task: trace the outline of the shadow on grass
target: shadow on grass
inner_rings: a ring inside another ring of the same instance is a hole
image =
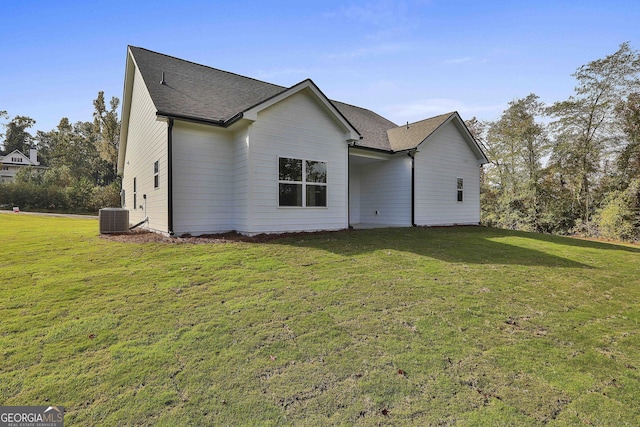
[[[284,244],[325,250],[344,256],[350,256],[374,252],[380,250],[393,250],[410,253],[454,263],[493,264],[555,267],[576,268],[594,268],[593,266],[565,257],[561,246],[602,250],[618,250],[640,254],[640,249],[622,245],[597,242],[565,237],[481,227],[443,227],[441,228],[396,228],[357,230],[330,233],[306,234],[272,241],[271,244]],[[496,240],[513,238],[530,239],[530,244],[526,240],[506,242]],[[539,250],[537,242],[549,243],[548,250]]]

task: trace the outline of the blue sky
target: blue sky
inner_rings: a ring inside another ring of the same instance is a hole
[[[36,120],[35,130],[52,130],[63,116],[73,121],[92,120],[92,101],[101,89],[107,97],[122,97],[126,47],[130,44],[288,87],[310,77],[329,98],[371,109],[399,124],[457,110],[464,118],[497,119],[509,101],[535,92],[546,103],[564,100],[572,93],[575,82],[571,75],[580,65],[615,52],[622,42],[629,41],[633,49],[640,49],[640,0],[578,1],[497,1],[415,0],[268,2],[238,0],[231,2],[203,1],[7,1],[2,1],[0,29],[0,110],[7,110],[10,116],[27,115]]]

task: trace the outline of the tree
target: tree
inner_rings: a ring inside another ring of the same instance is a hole
[[[617,159],[617,167],[626,183],[635,178],[640,178],[640,93],[636,92],[629,95],[626,101],[622,102],[617,106],[616,111],[620,117],[622,129],[627,138],[626,144],[621,149]]]
[[[5,129],[4,136],[3,149],[4,153],[8,153],[17,149],[28,155],[29,150],[32,146],[33,142],[33,136],[26,130],[33,126],[36,123],[34,119],[26,116],[15,116],[9,123],[2,125]],[[2,111],[0,115],[6,116],[6,112]]]
[[[540,230],[542,209],[540,184],[543,172],[542,160],[548,153],[548,143],[545,127],[535,119],[543,114],[544,106],[537,95],[531,94],[526,97],[512,101],[499,120],[490,124],[487,133],[486,147],[491,164],[487,171],[485,191],[495,192],[491,198],[495,204],[492,219],[496,225],[507,228],[533,230]]]
[[[624,101],[632,90],[640,85],[640,56],[637,51],[632,50],[628,43],[623,43],[617,52],[602,59],[598,59],[580,67],[574,75],[578,81],[574,96],[565,101],[554,103],[547,111],[555,120],[551,123],[555,136],[555,142],[551,159],[551,163],[559,170],[564,171],[564,179],[579,208],[579,213],[588,229],[591,214],[593,210],[592,187],[595,183],[606,155],[612,149],[622,140],[617,123],[615,109],[621,100]]]
[[[120,125],[117,112],[119,101],[118,97],[111,97],[108,111],[106,107],[104,97],[104,92],[100,91],[97,98],[93,102],[95,109],[94,114],[93,130],[96,136],[96,147],[101,159],[105,161],[109,172],[106,177],[106,183],[112,182],[116,176]]]
[[[89,122],[78,122],[72,126],[67,118],[62,118],[56,130],[39,135],[42,141],[46,140],[50,151],[50,166],[57,168],[64,166],[68,167],[74,180],[88,179],[95,184],[101,183],[104,174],[108,172],[106,164],[100,157],[96,148],[96,139],[93,130],[93,124]]]

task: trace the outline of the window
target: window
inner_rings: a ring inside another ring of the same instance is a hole
[[[457,201],[459,202],[463,202],[463,178],[457,178]]]
[[[159,161],[155,161],[157,162],[154,162],[154,188],[158,188],[159,186]]]
[[[137,179],[135,176],[133,179],[133,207],[135,211],[137,208]]]
[[[12,157],[11,160],[12,162],[17,163],[21,163],[23,162],[23,158],[19,157]]]
[[[315,161],[287,158],[279,158],[279,206],[284,207],[291,206],[296,207],[327,207],[327,167],[326,162]]]

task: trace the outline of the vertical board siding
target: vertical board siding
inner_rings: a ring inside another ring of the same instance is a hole
[[[249,133],[249,152],[250,172],[248,186],[249,190],[250,222],[249,233],[342,229],[348,227],[347,208],[347,146],[345,133],[307,91],[302,91],[258,113],[258,120],[251,125]],[[322,161],[327,163],[327,208],[278,208],[278,156],[308,160]]]
[[[409,156],[403,155],[391,159],[372,162],[356,168],[360,178],[360,224],[375,224],[395,226],[411,226],[411,164]]]
[[[130,111],[129,128],[123,172],[123,188],[125,192],[125,206],[130,212],[129,218],[132,225],[141,221],[145,218],[145,200],[142,195],[146,194],[146,215],[149,219],[149,223],[145,226],[155,231],[168,232],[168,207],[167,132],[167,123],[156,120],[156,109],[147,90],[139,70],[135,69]],[[159,188],[154,188],[154,161],[159,161]],[[137,185],[137,206],[133,207],[133,180],[135,176]]]
[[[178,234],[190,233],[194,235],[208,233],[226,232],[234,229],[233,219],[236,213],[234,207],[234,164],[233,135],[229,130],[191,123],[175,121],[173,131],[174,231]]]
[[[427,141],[418,147],[415,170],[416,182],[415,196],[416,200],[416,225],[427,225],[479,224],[480,220],[480,171],[477,158],[454,124],[449,122]],[[457,177],[464,178],[464,202],[457,202]]]

